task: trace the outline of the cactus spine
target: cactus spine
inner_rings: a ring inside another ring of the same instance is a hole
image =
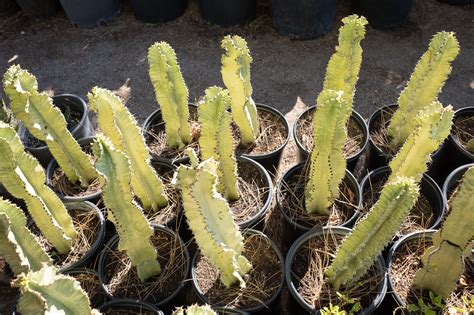
[[[249,145],[255,142],[260,133],[260,130],[256,106],[252,98],[252,88],[250,80],[250,66],[252,59],[246,41],[242,38],[238,36],[227,36],[222,40],[221,47],[226,50],[221,59],[222,67],[221,72],[224,84],[230,92],[231,100],[232,114],[233,118],[239,129],[241,134],[241,140],[244,145]]]
[[[165,125],[168,145],[174,148],[180,148],[191,141],[191,129],[189,121],[188,98],[188,91],[178,64],[175,52],[171,46],[165,42],[152,44],[148,51],[149,75],[155,90],[156,98],[159,104]]]
[[[96,163],[96,167],[100,174],[101,178],[105,183],[103,191],[103,196],[105,204],[111,211],[114,219],[114,223],[120,239],[118,247],[119,251],[125,251],[132,263],[137,269],[138,276],[142,282],[150,277],[159,274],[161,270],[160,266],[157,260],[157,253],[150,239],[153,234],[153,229],[145,217],[142,211],[133,200],[133,196],[130,190],[130,185],[131,177],[129,165],[129,161],[125,154],[115,149],[109,139],[100,134],[93,146],[94,155],[98,157]]]
[[[98,123],[101,130],[111,141],[114,147],[124,152],[130,159],[132,178],[132,186],[135,193],[141,201],[146,210],[157,210],[167,205],[167,200],[164,190],[163,184],[154,169],[150,164],[150,156],[144,139],[140,132],[135,119],[117,96],[108,90],[95,87],[88,96],[89,100],[90,108],[98,114]]]
[[[43,264],[52,265],[52,260],[27,228],[27,220],[21,209],[8,201],[0,198],[0,254],[6,261],[12,269],[15,275],[32,270],[33,271],[39,271],[43,266]]]
[[[416,116],[420,110],[437,100],[438,95],[452,70],[451,63],[456,58],[459,53],[459,44],[453,32],[438,32],[432,39],[429,45],[428,49],[418,62],[410,79],[407,85],[400,95],[398,101],[399,108],[393,115],[388,131],[392,144],[399,148],[404,143],[410,134],[417,126]]]
[[[201,252],[204,256],[208,257],[212,264],[219,270],[222,283],[227,287],[238,281],[241,287],[246,286],[243,277],[251,268],[249,261],[241,254],[244,248],[242,235],[232,217],[228,203],[217,191],[217,172],[218,164],[212,157],[198,164],[194,151],[187,151],[192,163],[191,167],[181,165],[178,169],[177,177],[182,191],[183,205],[186,218]]]
[[[212,157],[217,161],[219,161],[218,172],[220,178],[218,188],[219,192],[223,194],[228,200],[235,200],[239,199],[239,192],[237,182],[237,167],[236,160],[233,148],[233,141],[231,125],[231,115],[227,110],[230,104],[230,97],[228,91],[217,87],[211,87],[206,90],[204,101],[198,106],[199,121],[201,128],[199,142],[202,160],[206,160]]]
[[[456,288],[457,283],[464,271],[464,258],[471,256],[472,242],[474,235],[474,211],[472,207],[474,203],[474,167],[470,167],[466,172],[463,177],[462,181],[450,200],[451,210],[444,223],[441,229],[436,232],[433,237],[433,245],[427,249],[422,257],[423,268],[418,270],[415,277],[415,285],[421,289],[427,289],[446,299]]]
[[[367,271],[386,245],[387,245],[403,223],[406,217],[418,198],[418,189],[416,183],[412,178],[399,177],[393,181],[386,184],[383,189],[379,199],[369,212],[356,226],[351,233],[342,243],[339,247],[333,261],[325,274],[329,282],[337,289],[341,286],[353,281],[357,281]]]
[[[79,282],[72,277],[58,274],[54,267],[46,267],[36,272],[29,272],[26,274],[21,274],[14,282],[14,286],[19,287],[21,291],[21,295],[18,303],[19,309],[22,314],[63,314],[74,315],[97,314],[96,311],[91,309],[89,299],[87,295],[80,286]]]
[[[38,227],[48,240],[60,253],[67,253],[71,248],[72,243],[76,236],[76,232],[73,225],[72,220],[63,204],[52,190],[45,185],[45,176],[44,171],[36,159],[24,151],[24,148],[14,129],[0,122],[0,180],[9,192],[17,198],[24,200],[33,219]]]
[[[23,70],[18,66],[13,66],[8,69],[4,76],[3,83],[5,91],[11,101],[10,107],[14,115],[23,122],[32,135],[41,140],[46,142],[50,151],[69,180],[74,183],[79,180],[82,186],[86,186],[97,178],[97,174],[89,158],[81,149],[79,145],[68,130],[66,121],[60,110],[54,106],[51,98],[45,93],[39,93],[36,78],[25,70]]]
[[[339,195],[339,185],[342,181],[345,175],[346,161],[343,154],[343,149],[346,137],[346,125],[351,113],[351,108],[348,103],[343,97],[343,93],[330,90],[324,90],[318,97],[318,106],[314,116],[314,143],[310,158],[310,171],[305,189],[305,206],[308,213],[312,213],[327,214],[327,209],[335,200]]]

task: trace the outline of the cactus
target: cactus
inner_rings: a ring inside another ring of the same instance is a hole
[[[98,157],[96,161],[96,167],[105,185],[103,192],[104,203],[111,212],[113,216],[116,229],[120,238],[118,249],[126,252],[132,263],[136,267],[138,275],[141,281],[144,281],[150,277],[159,274],[161,270],[157,257],[157,253],[151,241],[153,230],[140,208],[133,200],[133,196],[130,190],[131,177],[128,158],[125,154],[115,149],[109,139],[102,135],[99,135],[93,145],[94,155]]]
[[[208,305],[200,306],[195,304],[190,306],[189,306],[185,309],[181,307],[176,309],[173,313],[172,315],[217,315],[217,312],[213,311],[211,307]]]
[[[92,163],[86,154],[82,152],[80,146],[68,130],[66,121],[60,110],[54,106],[51,98],[45,93],[39,93],[36,78],[27,71],[22,69],[18,66],[14,65],[8,69],[4,76],[3,81],[4,88],[6,93],[10,99],[10,108],[15,116],[20,119],[33,136],[41,140],[46,142],[50,151],[69,180],[74,183],[79,180],[82,186],[86,186],[97,178],[97,174]]]
[[[233,118],[241,133],[241,142],[245,145],[252,145],[260,134],[260,130],[256,106],[252,98],[252,88],[250,80],[250,65],[252,61],[249,50],[247,46],[247,42],[242,38],[238,36],[226,36],[221,43],[221,47],[225,49],[225,55],[224,53],[221,60],[222,66],[221,73],[225,85],[230,92],[232,113]]]
[[[246,287],[243,277],[251,268],[249,261],[241,254],[244,248],[243,237],[232,217],[228,203],[217,191],[217,174],[218,164],[212,157],[198,164],[194,151],[185,151],[190,157],[191,163],[190,167],[182,165],[178,168],[177,179],[182,190],[183,205],[188,224],[203,255],[209,258],[212,264],[219,270],[222,283],[228,287],[238,281],[241,287]]]
[[[399,147],[404,143],[412,131],[416,128],[418,123],[416,119],[418,112],[436,100],[439,93],[452,69],[451,64],[459,53],[459,44],[453,32],[439,32],[432,38],[428,49],[418,62],[410,79],[407,85],[400,95],[398,101],[399,108],[394,114],[388,129],[388,133],[394,146]]]
[[[351,233],[341,244],[337,250],[335,257],[331,264],[325,273],[328,281],[337,289],[341,286],[357,280],[366,273],[383,249],[390,241],[402,225],[409,212],[414,205],[418,197],[418,189],[415,182],[412,178],[398,177],[394,181],[387,183],[384,187],[378,200],[367,215],[358,223]]]
[[[98,314],[96,311],[91,309],[89,299],[86,293],[80,286],[79,282],[72,277],[58,274],[58,270],[53,267],[46,267],[36,272],[29,272],[26,274],[22,274],[14,281],[13,285],[20,288],[21,294],[18,305],[19,311],[23,314],[62,314],[75,315]]]
[[[108,90],[95,87],[88,96],[91,110],[95,111],[98,115],[98,123],[101,130],[111,141],[114,147],[124,152],[130,159],[132,178],[132,186],[135,193],[141,201],[145,210],[157,210],[167,205],[167,200],[164,190],[163,184],[154,169],[150,164],[150,156],[144,139],[140,132],[135,119],[117,96]]]
[[[356,15],[351,15],[342,19],[344,25],[339,29],[338,44],[336,51],[332,56],[328,63],[325,80],[323,86],[323,90],[344,91],[343,97],[347,98],[348,106],[352,107],[355,91],[355,87],[358,77],[362,60],[362,50],[360,43],[365,36],[365,26],[368,23],[365,17],[359,17]]]
[[[33,219],[38,227],[48,240],[56,249],[59,253],[65,253],[69,251],[76,234],[72,220],[65,207],[58,197],[50,188],[45,185],[45,176],[44,171],[37,160],[23,150],[24,148],[14,129],[4,123],[0,123],[0,180],[9,192],[17,198],[24,200]]]
[[[436,151],[449,134],[452,125],[453,111],[451,106],[444,108],[437,100],[420,111],[417,118],[417,127],[408,138],[403,146],[389,164],[391,170],[391,174],[388,180],[389,181],[398,176],[413,177],[418,183],[427,169],[427,163],[431,160],[430,155]]]
[[[472,153],[474,153],[474,139],[470,139],[467,145],[467,150]]]
[[[176,55],[172,47],[166,42],[152,44],[148,51],[149,73],[161,111],[166,131],[168,145],[173,148],[180,148],[191,141],[191,129],[189,121],[188,98],[188,91],[178,64]]]
[[[27,221],[25,216],[21,209],[8,201],[0,198],[0,255],[5,258],[15,275],[30,271],[39,271],[43,266],[43,264],[52,265],[52,260],[44,250],[27,228]]]
[[[456,191],[450,199],[451,210],[444,223],[441,229],[436,232],[432,239],[433,245],[427,249],[422,257],[423,268],[418,270],[415,277],[415,285],[421,289],[427,289],[444,298],[449,297],[451,293],[456,289],[456,285],[464,271],[464,258],[471,256],[472,244],[474,237],[474,210],[472,206],[474,203],[474,167],[470,167],[465,173],[461,182]]]
[[[330,90],[324,90],[319,96],[317,100],[318,106],[314,115],[313,125],[314,131],[314,143],[310,158],[310,170],[305,189],[305,206],[308,213],[312,213],[327,214],[327,209],[335,200],[339,195],[339,186],[345,176],[346,161],[343,154],[343,149],[347,133],[346,128],[346,124],[349,119],[352,110],[347,100],[345,100],[341,91],[337,92]]]
[[[224,195],[229,200],[237,200],[240,196],[237,183],[237,166],[233,146],[233,141],[231,125],[231,115],[227,110],[230,103],[230,97],[228,91],[217,87],[211,87],[206,90],[204,100],[200,103],[198,108],[199,120],[201,127],[199,142],[202,160],[206,160],[212,157],[219,162],[218,171],[219,182],[218,191]]]

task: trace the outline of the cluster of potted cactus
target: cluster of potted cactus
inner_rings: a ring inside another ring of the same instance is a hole
[[[59,102],[40,91],[35,77],[17,65],[10,67],[3,77],[3,86],[10,103],[0,111],[0,289],[11,297],[11,308],[25,314],[51,313],[84,314],[121,312],[161,314],[159,309],[172,314],[243,314],[259,312],[266,308],[276,312],[278,300],[285,285],[296,303],[282,306],[292,312],[369,314],[382,307],[414,312],[444,306],[448,309],[472,312],[472,262],[474,166],[463,165],[447,178],[442,191],[430,175],[442,161],[449,140],[472,155],[469,113],[456,115],[451,106],[444,107],[436,98],[460,49],[453,33],[437,33],[398,100],[398,109],[379,113],[378,130],[369,132],[365,122],[352,108],[363,54],[361,46],[368,20],[353,14],[343,19],[337,48],[328,63],[324,85],[314,106],[300,116],[293,129],[303,162],[290,169],[277,183],[275,200],[283,221],[283,240],[279,246],[266,234],[268,227],[263,222],[273,200],[272,176],[291,133],[283,114],[253,100],[250,70],[252,59],[246,41],[238,36],[226,36],[222,42],[222,87],[210,86],[196,105],[188,103],[188,91],[174,49],[165,42],[155,43],[148,50],[149,74],[159,106],[140,127],[121,99],[111,91],[95,86],[88,95],[88,105],[81,109],[86,117],[89,109],[96,114],[98,133],[94,135],[85,119],[70,113],[78,102]],[[370,139],[373,149],[370,165],[359,159]],[[353,169],[375,169],[360,181],[352,173]],[[46,148],[41,152],[25,146],[33,141]],[[175,308],[196,301],[206,305]],[[376,150],[381,142],[387,151],[384,155]],[[75,133],[77,125],[86,125],[84,132]],[[289,248],[285,259],[280,247]],[[194,299],[185,292],[192,287]]]

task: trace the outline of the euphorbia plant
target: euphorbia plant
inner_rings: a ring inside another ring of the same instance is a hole
[[[130,159],[131,178],[133,190],[142,203],[145,210],[157,210],[167,205],[167,200],[164,190],[163,184],[154,169],[150,164],[150,156],[144,139],[138,127],[135,119],[117,96],[108,90],[95,87],[88,95],[90,108],[98,114],[98,124],[100,129],[110,140],[116,149],[123,151]]]
[[[152,45],[148,51],[149,75],[155,90],[156,98],[159,104],[165,126],[168,146],[172,148],[182,148],[191,141],[191,127],[189,121],[188,98],[188,90],[186,86],[178,64],[176,55],[172,47],[167,42],[160,42]]]
[[[456,285],[464,271],[465,258],[471,256],[472,245],[472,241],[474,237],[474,211],[472,207],[474,203],[474,167],[470,167],[465,173],[460,184],[455,192],[450,199],[450,212],[442,226],[434,235],[432,239],[432,246],[427,249],[422,257],[423,267],[417,271],[415,278],[415,286],[421,289],[427,289],[444,298],[448,298],[451,293],[455,290]]]
[[[126,252],[132,263],[136,267],[138,275],[141,281],[145,281],[150,277],[159,274],[161,270],[159,262],[157,260],[157,252],[151,241],[153,233],[153,229],[145,217],[141,208],[134,202],[132,193],[130,189],[131,177],[128,157],[120,151],[114,148],[110,140],[103,135],[99,135],[93,145],[94,154],[97,158],[95,165],[100,174],[101,179],[104,183],[103,196],[104,202],[107,207],[111,211],[116,229],[119,236],[119,242],[118,249]]]
[[[185,308],[181,307],[176,309],[173,313],[172,315],[217,315],[217,312],[213,311],[211,307],[208,305],[204,305],[202,306],[195,304],[194,305],[188,306]]]
[[[74,183],[80,180],[81,186],[86,187],[95,180],[98,176],[90,159],[81,149],[79,145],[67,128],[66,120],[59,109],[53,105],[53,101],[46,93],[38,91],[38,86],[36,78],[27,71],[20,68],[20,66],[15,65],[10,67],[4,76],[3,81],[4,88],[6,93],[10,99],[10,107],[15,117],[22,121],[25,126],[33,136],[47,143],[49,149],[70,182]]]
[[[65,253],[69,251],[73,242],[76,237],[76,232],[71,218],[64,205],[53,191],[45,185],[45,177],[44,170],[36,159],[29,154],[25,152],[24,148],[14,129],[8,125],[0,123],[0,179],[2,183],[11,194],[17,198],[24,200],[31,215],[37,226],[47,239],[56,249],[59,253]]]
[[[244,248],[243,237],[233,219],[228,203],[217,190],[218,182],[218,164],[212,157],[200,163],[194,151],[188,149],[186,152],[190,158],[191,166],[180,165],[177,172],[177,179],[182,190],[183,205],[186,218],[201,252],[219,270],[222,283],[227,287],[239,281],[241,287],[245,286],[244,276],[252,267],[248,260],[241,254]]]

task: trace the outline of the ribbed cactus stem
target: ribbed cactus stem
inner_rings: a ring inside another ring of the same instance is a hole
[[[218,315],[217,312],[213,311],[211,307],[208,305],[204,305],[202,306],[195,304],[194,305],[188,306],[185,308],[180,307],[175,310],[172,315]]]

